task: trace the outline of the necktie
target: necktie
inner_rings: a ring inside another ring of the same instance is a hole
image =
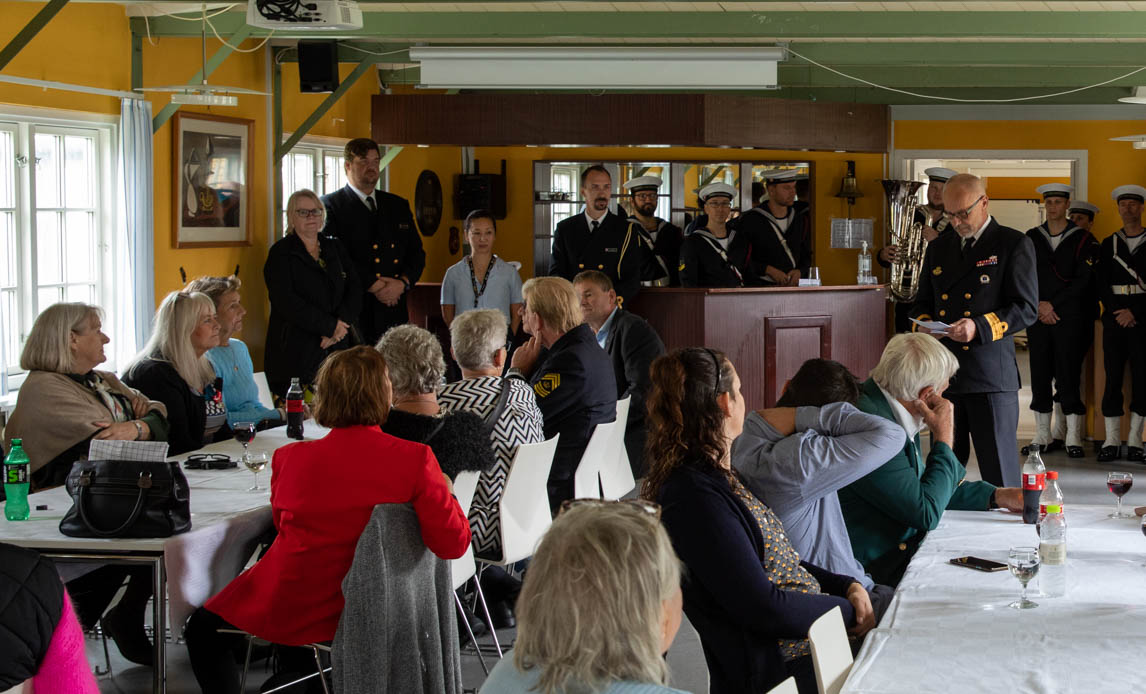
[[[372,212],[376,212],[376,204],[374,200],[372,195],[365,198],[365,202],[368,208]]]
[[[598,229],[599,223],[598,221],[592,221],[591,224],[591,233],[593,233]]]
[[[973,247],[974,240],[971,238],[966,238],[962,240],[962,250],[961,248],[962,256],[965,258],[970,249]]]

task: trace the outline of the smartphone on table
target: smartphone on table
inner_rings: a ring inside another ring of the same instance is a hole
[[[1007,564],[995,561],[969,556],[963,556],[965,557],[951,558],[950,563],[955,565],[986,572],[992,572],[1003,571],[1008,568]]]

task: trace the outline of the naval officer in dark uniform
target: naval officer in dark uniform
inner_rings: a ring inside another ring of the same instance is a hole
[[[407,291],[420,279],[425,265],[425,254],[408,202],[399,196],[375,189],[379,178],[380,155],[378,145],[368,138],[356,138],[347,143],[344,152],[344,165],[349,185],[322,198],[326,211],[326,223],[323,232],[340,239],[352,260],[362,286],[365,290],[357,325],[363,342],[374,345],[387,329],[409,322],[406,300]]]
[[[682,242],[679,269],[681,284],[685,287],[738,287],[754,285],[749,267],[751,248],[746,235],[728,224],[735,204],[737,189],[728,184],[720,182],[710,184],[701,189],[698,195],[703,205],[703,213],[696,218]]]
[[[798,286],[800,278],[807,277],[811,263],[812,251],[812,233],[810,209],[808,203],[796,199],[796,181],[799,176],[796,169],[781,169],[765,172],[765,179],[768,198],[760,206],[752,208],[738,217],[735,224],[738,233],[745,234],[751,249],[752,276],[760,277],[765,286]]]
[[[1143,461],[1143,425],[1146,414],[1146,234],[1143,229],[1142,218],[1146,189],[1137,185],[1125,185],[1114,189],[1111,197],[1117,201],[1122,228],[1102,241],[1099,264],[1099,295],[1102,301],[1103,344],[1105,377],[1104,392],[1101,405],[1105,421],[1106,437],[1097,459],[1102,462],[1120,459],[1121,434],[1120,427],[1123,412],[1123,377],[1125,366],[1129,361],[1131,378],[1130,429],[1127,442],[1127,460]]]
[[[643,286],[680,286],[678,266],[683,233],[680,228],[663,219],[655,216],[662,179],[657,176],[637,176],[624,183],[624,189],[629,192],[633,212],[627,220],[637,224],[642,237],[642,251],[643,257],[641,282]]]
[[[1023,233],[998,224],[988,213],[989,200],[980,178],[961,173],[949,179],[944,190],[945,213],[957,233],[940,236],[927,247],[919,292],[911,316],[920,320],[950,323],[941,341],[957,358],[960,366],[944,396],[953,402],[955,419],[954,453],[965,466],[973,440],[982,478],[996,486],[1017,487],[1021,479],[1016,436],[1020,379],[1015,356],[1013,335],[1036,321],[1038,291],[1033,242]]]
[[[1039,296],[1037,321],[1027,328],[1029,349],[1032,397],[1030,408],[1035,412],[1036,432],[1031,444],[1046,450],[1054,439],[1051,428],[1055,389],[1067,424],[1065,442],[1068,457],[1084,458],[1082,437],[1084,433],[1086,408],[1081,396],[1081,374],[1083,362],[1093,340],[1094,316],[1091,288],[1099,247],[1093,236],[1066,219],[1070,198],[1074,190],[1072,186],[1061,184],[1045,184],[1036,189],[1044,198],[1046,222],[1026,232],[1035,247]]]
[[[929,244],[941,234],[952,230],[951,224],[943,215],[944,208],[942,196],[942,191],[948,179],[957,174],[954,170],[942,167],[930,167],[923,171],[928,177],[928,185],[926,189],[927,204],[918,206],[913,217],[913,224],[918,223],[922,225],[922,236]],[[896,333],[905,332],[911,330],[910,316],[911,302],[894,302],[894,328]],[[898,248],[893,244],[888,244],[882,248],[875,258],[883,268],[889,268],[896,259]]]
[[[1100,211],[1097,206],[1085,201],[1077,200],[1071,200],[1068,212],[1068,218],[1077,226],[1086,231],[1090,232],[1096,215]]]
[[[548,274],[571,281],[579,272],[589,269],[604,272],[614,284],[622,304],[635,296],[640,287],[642,258],[640,226],[608,210],[612,194],[611,174],[603,166],[593,165],[581,173],[581,194],[585,204],[584,212],[562,220],[556,227]]]

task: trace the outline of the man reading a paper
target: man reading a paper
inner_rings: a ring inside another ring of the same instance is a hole
[[[966,464],[973,441],[982,479],[998,486],[1015,487],[1021,482],[1017,440],[1019,374],[1015,358],[1013,335],[1036,321],[1038,297],[1034,247],[1027,235],[997,223],[988,212],[989,200],[981,180],[974,175],[960,174],[950,178],[943,191],[945,215],[957,233],[942,235],[927,247],[919,290],[910,315],[918,321],[949,323],[949,327],[935,334],[959,361],[959,368],[944,396],[954,404],[954,453],[961,463]],[[933,332],[916,321],[914,331]]]

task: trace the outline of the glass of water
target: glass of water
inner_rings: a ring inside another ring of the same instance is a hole
[[[1022,586],[1020,600],[1010,603],[1009,607],[1017,609],[1027,609],[1037,607],[1037,603],[1027,599],[1027,589],[1029,581],[1037,575],[1040,565],[1040,561],[1038,549],[1034,547],[1012,547],[1008,554],[1008,564],[1010,571],[1020,582]]]

